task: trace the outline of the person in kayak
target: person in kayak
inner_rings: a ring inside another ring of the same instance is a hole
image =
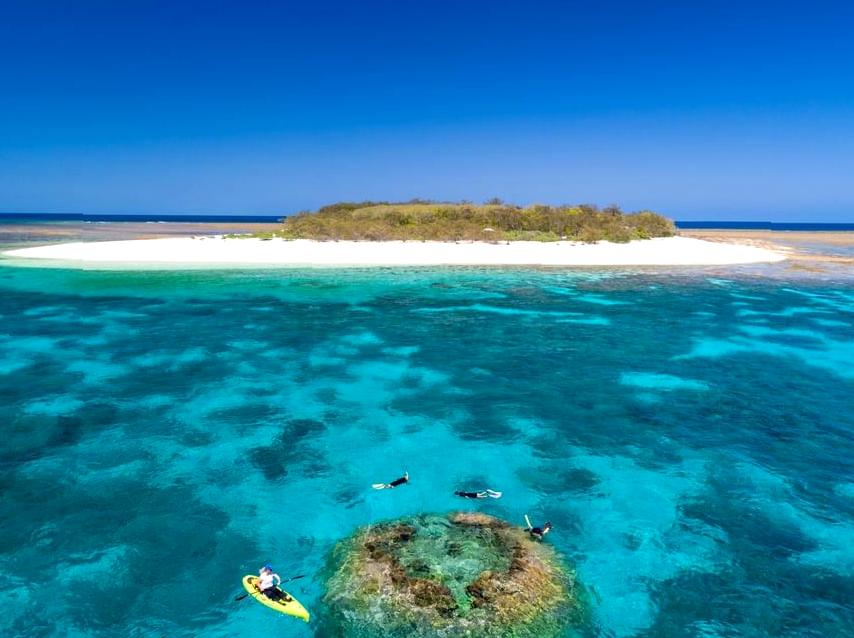
[[[494,498],[500,498],[503,493],[488,489],[481,491],[475,492],[457,491],[456,490],[454,494],[463,498],[476,499],[480,499],[489,497]]]
[[[259,571],[259,578],[255,585],[265,597],[277,602],[290,602],[294,599],[278,587],[282,581],[281,577],[273,571],[272,565],[266,564]]]
[[[398,486],[405,484],[409,482],[409,477],[408,472],[405,472],[403,476],[389,483],[378,483],[371,485],[375,489],[392,489]]]
[[[547,522],[541,527],[536,527],[532,526],[529,519],[527,515],[525,515],[525,518],[527,525],[526,531],[528,532],[532,539],[539,540],[543,540],[543,538],[552,528],[551,522]]]

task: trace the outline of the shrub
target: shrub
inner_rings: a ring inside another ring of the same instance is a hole
[[[671,221],[651,211],[624,214],[616,205],[601,209],[589,204],[552,206],[537,204],[523,208],[494,199],[483,205],[468,203],[445,203],[419,199],[404,203],[374,202],[341,202],[325,206],[314,212],[302,212],[284,219],[278,236],[292,239],[301,238],[325,240],[455,240],[506,241],[519,240],[554,241],[564,239],[592,242],[603,240],[622,242],[638,239],[673,235],[676,229]]]

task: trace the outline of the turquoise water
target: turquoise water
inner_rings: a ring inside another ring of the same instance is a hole
[[[317,578],[330,546],[362,524],[417,513],[474,508],[518,522],[552,520],[555,530],[546,538],[572,562],[590,593],[593,625],[579,630],[585,636],[854,636],[854,286],[851,282],[663,275],[654,273],[468,270],[97,272],[0,267],[0,428],[0,636],[234,636],[259,631],[278,636],[310,636],[315,628],[274,613],[248,599],[236,604],[241,575],[270,560],[282,575],[307,574],[291,591],[314,610],[324,589]],[[453,497],[455,488],[503,490],[503,499],[468,502]],[[397,490],[373,491],[370,483],[392,480],[407,469],[412,483]]]

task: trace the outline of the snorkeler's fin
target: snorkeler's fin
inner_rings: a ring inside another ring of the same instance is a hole
[[[533,529],[533,527],[530,522],[529,518],[527,514],[524,515],[524,516],[527,526],[528,529]]]
[[[388,484],[382,483],[376,483],[372,485],[373,489],[377,490],[381,490],[386,488]]]
[[[502,497],[502,492],[489,489],[485,490],[489,497],[497,499]]]

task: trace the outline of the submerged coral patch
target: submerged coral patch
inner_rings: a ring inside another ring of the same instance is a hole
[[[564,568],[552,547],[531,540],[525,531],[493,517],[477,513],[457,513],[448,515],[422,515],[360,528],[354,535],[338,544],[331,554],[324,602],[326,607],[324,635],[363,638],[405,636],[413,638],[431,636],[504,636],[545,638],[560,635],[568,624],[580,622],[581,610],[575,576]]]
[[[701,391],[706,390],[710,387],[704,382],[691,379],[685,379],[674,375],[640,372],[626,372],[621,375],[620,382],[623,385],[631,386],[644,389],[664,391],[679,390],[690,390]]]

